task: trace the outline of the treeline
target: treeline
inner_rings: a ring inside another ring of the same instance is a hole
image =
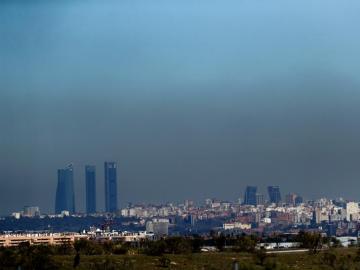
[[[73,261],[73,267],[76,268],[80,265],[82,256],[105,255],[123,255],[144,254],[150,256],[158,256],[162,265],[167,265],[169,262],[165,255],[172,254],[191,254],[201,252],[204,246],[210,246],[215,247],[218,252],[243,252],[252,254],[256,263],[261,266],[264,265],[268,257],[264,249],[259,249],[257,245],[264,240],[254,235],[227,236],[223,235],[215,235],[205,238],[196,235],[189,237],[166,237],[153,241],[147,240],[134,243],[107,241],[98,241],[82,239],[72,244],[66,242],[57,246],[31,245],[28,243],[22,243],[17,247],[0,247],[0,269],[36,269],[41,270],[54,269],[58,269],[59,265],[54,260],[54,256],[60,256],[67,255],[67,258],[71,257]],[[300,247],[309,249],[309,254],[316,254],[325,247],[336,247],[340,246],[338,241],[333,238],[324,237],[317,233],[311,233],[301,232],[293,239],[300,243]],[[325,253],[324,264],[337,266],[337,258],[335,253]],[[101,265],[97,268],[93,266],[98,269],[103,269]]]

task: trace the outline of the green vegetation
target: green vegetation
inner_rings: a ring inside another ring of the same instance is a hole
[[[187,269],[194,270],[212,270],[233,269],[233,265],[236,261],[239,266],[238,270],[293,270],[297,269],[310,270],[360,270],[360,264],[357,260],[357,248],[352,248],[346,249],[341,248],[332,250],[319,252],[316,254],[306,252],[304,253],[273,254],[255,253],[220,252],[208,253],[182,254],[169,254],[158,256],[151,256],[142,254],[130,255],[82,255],[80,264],[75,269],[128,269],[130,270],[147,269],[151,270],[156,269],[176,269],[183,270]],[[73,269],[73,262],[74,256],[54,256],[54,260],[60,269]]]
[[[298,269],[311,270],[360,270],[360,248],[355,247],[347,248],[338,247],[338,243],[330,239],[321,237],[316,234],[300,233],[296,239],[310,251],[294,253],[283,253],[271,254],[262,249],[255,249],[259,239],[254,236],[244,236],[228,238],[224,236],[215,236],[211,239],[213,244],[218,247],[219,252],[200,252],[205,240],[199,237],[171,237],[155,241],[146,241],[133,245],[127,243],[106,241],[101,243],[87,240],[79,240],[72,245],[65,243],[59,246],[31,246],[26,242],[17,247],[9,248],[0,248],[0,269],[44,270],[49,269],[77,269],[81,270],[102,269],[106,270],[119,269],[135,270],[140,269],[177,269],[208,270],[235,269],[235,265],[240,270],[293,270]],[[332,248],[328,248],[330,242],[334,243]]]

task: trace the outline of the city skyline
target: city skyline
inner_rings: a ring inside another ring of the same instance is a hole
[[[75,211],[75,201],[76,195],[73,190],[74,179],[73,174],[75,164],[71,163],[63,169],[58,169],[58,180],[57,189],[55,195],[55,212],[50,211],[46,213],[50,215],[55,214],[59,215],[64,213],[73,214],[95,214],[108,213],[119,214],[121,210],[130,206],[155,205],[159,206],[171,203],[180,204],[192,204],[197,201],[198,205],[208,205],[208,201],[226,203],[238,203],[244,206],[251,206],[256,207],[264,205],[288,206],[297,205],[304,203],[308,203],[312,204],[317,201],[325,200],[336,200],[346,202],[354,201],[345,197],[330,198],[325,196],[308,200],[304,200],[303,196],[298,193],[290,192],[285,193],[284,200],[282,197],[279,186],[272,186],[260,187],[267,191],[267,196],[259,192],[259,187],[247,185],[244,190],[244,196],[234,200],[216,197],[208,198],[202,201],[196,200],[189,198],[184,199],[183,202],[175,201],[161,201],[156,203],[152,202],[127,202],[126,206],[124,205],[119,206],[117,202],[118,195],[117,180],[117,162],[104,161],[104,177],[105,191],[111,186],[115,187],[116,192],[110,189],[105,193],[105,209],[97,209],[96,203],[98,195],[96,180],[96,166],[92,165],[85,165],[85,179],[83,187],[83,191],[86,195],[86,209]],[[31,205],[24,205],[24,216],[30,216],[39,215],[40,211],[39,206]],[[13,214],[17,214],[23,212],[13,212]],[[34,214],[25,214],[31,212]]]
[[[295,190],[286,191],[281,192],[281,187],[277,185],[270,185],[266,183],[262,185],[250,186],[242,182],[243,189],[239,188],[238,196],[231,198],[227,198],[216,196],[206,196],[199,198],[182,197],[176,200],[164,200],[144,201],[146,200],[133,201],[129,200],[120,204],[118,202],[119,192],[122,188],[117,183],[117,162],[113,161],[103,161],[104,171],[99,173],[96,169],[97,165],[84,165],[84,172],[83,179],[77,179],[74,175],[74,167],[80,167],[75,164],[71,163],[62,169],[57,169],[57,187],[54,193],[55,207],[55,212],[52,208],[40,206],[47,214],[55,213],[60,214],[61,210],[57,210],[57,204],[65,209],[62,209],[71,213],[102,213],[106,212],[113,213],[129,204],[157,204],[161,205],[170,202],[180,202],[190,199],[198,203],[202,204],[204,200],[211,198],[212,199],[222,201],[239,201],[240,198],[243,205],[258,205],[259,196],[262,202],[271,203],[279,203],[288,204],[290,199],[299,204],[304,200],[316,200],[321,198],[336,199],[342,198],[351,201],[355,199],[347,197],[345,193],[343,196],[330,197],[326,195],[315,197],[310,197],[305,194],[300,194]],[[110,199],[106,195],[106,186],[108,181],[112,181],[112,185],[116,187],[116,192],[111,195],[113,197],[110,208]],[[101,199],[101,190],[97,187],[105,184],[105,190],[104,203],[102,207],[98,207],[99,198]],[[110,179],[106,171],[108,167],[116,170],[111,173]],[[62,201],[57,193],[63,194],[65,189],[67,193]],[[28,204],[38,208],[40,204],[34,203],[28,203],[23,206],[26,208]],[[80,189],[75,192],[73,186],[76,184],[80,185]],[[11,209],[6,213],[0,213],[0,215],[8,214],[17,209]],[[79,199],[83,193],[85,201],[81,202]],[[77,207],[76,211],[64,208],[75,209],[79,202],[81,206]],[[109,205],[106,208],[107,200]],[[97,177],[103,175],[103,178]],[[71,207],[62,207],[66,205]]]
[[[75,211],[75,201],[76,195],[73,188],[74,184],[73,169],[73,164],[71,163],[63,169],[58,169],[58,182],[55,197],[55,214],[62,214],[64,210],[70,214],[79,213],[93,214],[98,213],[116,213],[123,207],[118,205],[117,163],[113,161],[104,161],[104,168],[105,200],[105,210],[97,209],[97,202],[98,192],[96,188],[96,165],[85,165],[85,177],[84,188],[86,196],[85,211]],[[258,186],[249,186],[249,185],[245,187],[244,198],[239,197],[236,201],[243,205],[256,206],[267,204],[274,204],[295,205],[303,202],[303,197],[297,193],[290,192],[285,194],[285,198],[283,201],[279,186],[266,186],[267,196],[266,198],[264,194],[257,192],[259,191]],[[24,209],[39,209],[39,206],[24,206]],[[225,201],[218,198],[214,197],[210,199],[214,200]],[[186,205],[189,198],[184,199]],[[166,203],[161,201],[160,205]],[[128,202],[128,204],[133,204],[133,202]],[[153,203],[149,202],[147,203],[151,205]],[[206,198],[206,201],[211,198]],[[232,201],[224,199],[226,201]]]

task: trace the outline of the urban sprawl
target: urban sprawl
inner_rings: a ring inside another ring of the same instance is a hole
[[[122,209],[118,209],[117,178],[117,162],[105,162],[104,166],[105,192],[105,212],[97,212],[96,201],[96,166],[85,166],[86,213],[79,213],[75,211],[73,165],[58,170],[58,179],[55,202],[55,214],[41,214],[38,206],[25,206],[23,210],[0,218],[0,246],[15,246],[25,241],[35,244],[58,244],[66,240],[72,242],[82,238],[115,240],[120,239],[127,242],[134,242],[146,239],[157,239],[168,236],[184,236],[199,235],[203,237],[211,235],[257,235],[263,237],[269,237],[280,234],[283,238],[283,242],[287,242],[290,235],[296,235],[300,232],[316,232],[325,236],[336,237],[346,245],[358,239],[360,225],[360,216],[359,203],[355,201],[349,201],[341,198],[337,199],[322,198],[317,200],[304,200],[299,194],[293,193],[282,196],[279,186],[267,186],[267,196],[259,193],[256,186],[247,186],[244,193],[243,199],[233,202],[214,199],[206,199],[202,204],[197,204],[190,200],[186,200],[180,204],[168,203],[161,205],[148,204],[134,205],[130,204]]]

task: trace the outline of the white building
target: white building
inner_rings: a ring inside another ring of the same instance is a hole
[[[357,237],[352,237],[346,236],[344,237],[336,237],[337,240],[339,240],[342,246],[345,247],[353,246],[358,244],[358,240]]]
[[[359,204],[356,202],[348,202],[346,205],[346,220],[349,221],[353,221],[358,220],[359,214]]]
[[[40,216],[40,208],[37,206],[25,206],[23,212],[23,216],[27,217],[31,217]]]
[[[167,219],[153,219],[152,221],[148,221],[146,224],[146,233],[150,234],[154,233],[153,234],[157,236],[161,236],[168,235],[169,220]]]
[[[242,229],[242,230],[251,229],[251,224],[246,224],[238,222],[234,222],[232,223],[224,223],[223,225],[223,229],[225,230]]]

